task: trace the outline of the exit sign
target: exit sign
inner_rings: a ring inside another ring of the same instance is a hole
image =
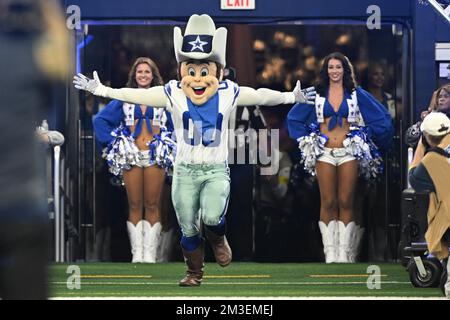
[[[255,1],[257,0],[221,0],[221,9],[224,10],[254,10],[255,8]]]

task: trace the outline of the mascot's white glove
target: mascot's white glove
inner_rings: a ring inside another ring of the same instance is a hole
[[[106,89],[107,87],[103,85],[100,81],[100,80],[96,71],[94,71],[93,74],[94,79],[87,78],[87,77],[80,73],[74,76],[73,83],[76,89],[87,91],[95,95],[105,97],[106,95]]]
[[[293,93],[295,97],[295,102],[298,103],[304,103],[308,104],[313,105],[315,104],[316,92],[314,87],[309,87],[305,89],[301,89],[301,85],[300,81],[297,81],[296,85],[293,91]]]

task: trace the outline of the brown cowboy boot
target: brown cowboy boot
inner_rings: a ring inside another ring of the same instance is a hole
[[[214,233],[205,226],[205,234],[211,245],[215,256],[216,261],[220,266],[225,267],[231,263],[232,259],[232,252],[225,235],[219,236]]]
[[[204,241],[203,239],[199,247],[192,251],[187,251],[182,246],[182,251],[186,262],[187,268],[186,276],[179,282],[179,286],[200,286],[202,279],[203,275],[204,259]]]

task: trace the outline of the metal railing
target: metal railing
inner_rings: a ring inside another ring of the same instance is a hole
[[[55,143],[49,142],[49,152],[47,158],[47,176],[50,183],[48,193],[48,201],[51,206],[49,209],[49,216],[50,220],[53,220],[54,250],[54,262],[63,262],[67,261],[65,234],[65,227],[66,223],[65,218],[65,209],[66,211],[65,201],[67,194],[65,179],[65,163],[64,154],[61,149],[62,141]]]

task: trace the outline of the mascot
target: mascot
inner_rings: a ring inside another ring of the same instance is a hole
[[[179,282],[179,286],[199,286],[202,282],[204,263],[204,241],[198,225],[199,219],[203,222],[206,237],[212,247],[217,263],[224,267],[230,264],[233,256],[225,235],[226,224],[225,215],[229,198],[230,186],[229,168],[227,163],[228,153],[228,123],[231,112],[237,106],[274,106],[282,104],[307,103],[314,104],[315,94],[314,87],[302,90],[298,81],[293,92],[281,92],[263,88],[257,90],[247,87],[242,87],[229,80],[223,81],[223,71],[225,66],[227,30],[223,28],[216,28],[211,16],[194,14],[190,17],[183,36],[180,28],[174,27],[174,44],[175,56],[178,63],[179,81],[173,80],[162,86],[157,86],[146,89],[113,89],[102,85],[95,71],[93,80],[81,74],[74,76],[75,88],[88,91],[96,95],[157,108],[164,108],[172,114],[177,152],[174,165],[172,192],[172,199],[182,234],[181,245],[187,268],[186,276]]]

